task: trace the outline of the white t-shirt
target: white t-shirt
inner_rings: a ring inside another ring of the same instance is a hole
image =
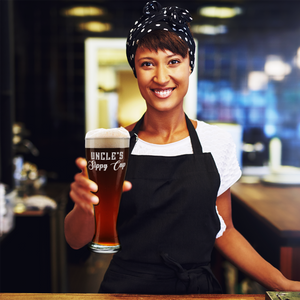
[[[229,188],[241,177],[241,170],[236,155],[236,147],[230,134],[223,129],[215,125],[210,125],[202,121],[197,121],[197,126],[196,131],[201,143],[203,152],[210,152],[213,157],[220,176],[220,185],[217,196],[219,196],[225,192]],[[154,144],[138,139],[131,155],[143,155],[166,156],[176,156],[186,154],[192,154],[193,152],[190,137],[187,137],[177,142],[166,144]],[[225,230],[226,226],[216,207],[216,210],[220,220],[221,228],[216,237],[217,238],[221,236]]]

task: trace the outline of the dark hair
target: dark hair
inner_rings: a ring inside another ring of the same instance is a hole
[[[189,49],[187,43],[180,38],[176,33],[168,31],[162,30],[154,30],[140,39],[138,42],[137,48],[146,48],[150,50],[155,50],[156,52],[159,50],[168,50],[176,54],[180,54],[184,59],[187,55]]]

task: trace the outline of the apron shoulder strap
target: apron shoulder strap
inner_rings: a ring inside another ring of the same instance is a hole
[[[131,153],[135,145],[138,138],[138,133],[141,125],[143,122],[144,116],[144,114],[141,118],[136,124],[132,131],[130,131],[130,150],[129,148],[130,152],[128,153]]]

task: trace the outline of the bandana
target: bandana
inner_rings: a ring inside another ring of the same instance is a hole
[[[136,77],[134,60],[138,42],[143,36],[155,30],[164,30],[176,33],[180,38],[186,42],[189,48],[190,62],[191,69],[193,72],[195,57],[195,42],[187,24],[193,20],[188,10],[180,8],[176,6],[166,7],[162,8],[159,2],[155,1],[151,1],[146,4],[143,9],[143,14],[139,20],[135,22],[134,26],[130,31],[127,40],[126,49],[127,59]]]

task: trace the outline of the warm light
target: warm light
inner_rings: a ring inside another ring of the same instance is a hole
[[[118,49],[102,48],[97,51],[97,58],[98,64],[103,66],[112,65],[126,65],[127,67],[128,61],[127,63],[126,51],[123,50],[125,49]]]
[[[211,7],[205,7],[201,8],[200,7],[199,14],[206,17],[219,18],[231,18],[242,13],[242,12],[241,8],[237,7],[232,8],[226,7],[217,7],[209,6]]]
[[[65,16],[74,16],[78,17],[91,16],[99,16],[104,14],[104,10],[102,8],[96,7],[86,6],[88,7],[76,7],[68,8],[63,10],[62,13]]]
[[[288,64],[282,61],[281,57],[279,56],[273,55],[269,55],[265,64],[265,71],[272,79],[277,80],[279,81],[285,79],[283,78],[291,72],[291,66]]]
[[[110,31],[111,29],[111,24],[107,23],[104,23],[96,21],[91,21],[89,22],[83,22],[79,24],[79,26],[80,30],[84,31],[99,32]]]
[[[15,213],[20,214],[26,211],[26,207],[24,203],[17,203],[14,207],[14,211]]]
[[[249,89],[254,91],[263,90],[267,88],[268,81],[268,77],[266,74],[266,73],[258,71],[252,71],[254,72],[250,72],[248,78],[248,85]]]
[[[227,29],[226,26],[222,25],[217,26],[209,25],[195,25],[191,27],[192,32],[198,34],[215,35],[219,34],[223,34],[227,33]]]
[[[102,89],[104,91],[112,91],[116,89],[117,85],[117,81],[115,69],[112,67],[108,66],[106,67],[104,66],[100,68],[99,67],[97,77],[98,87]]]

